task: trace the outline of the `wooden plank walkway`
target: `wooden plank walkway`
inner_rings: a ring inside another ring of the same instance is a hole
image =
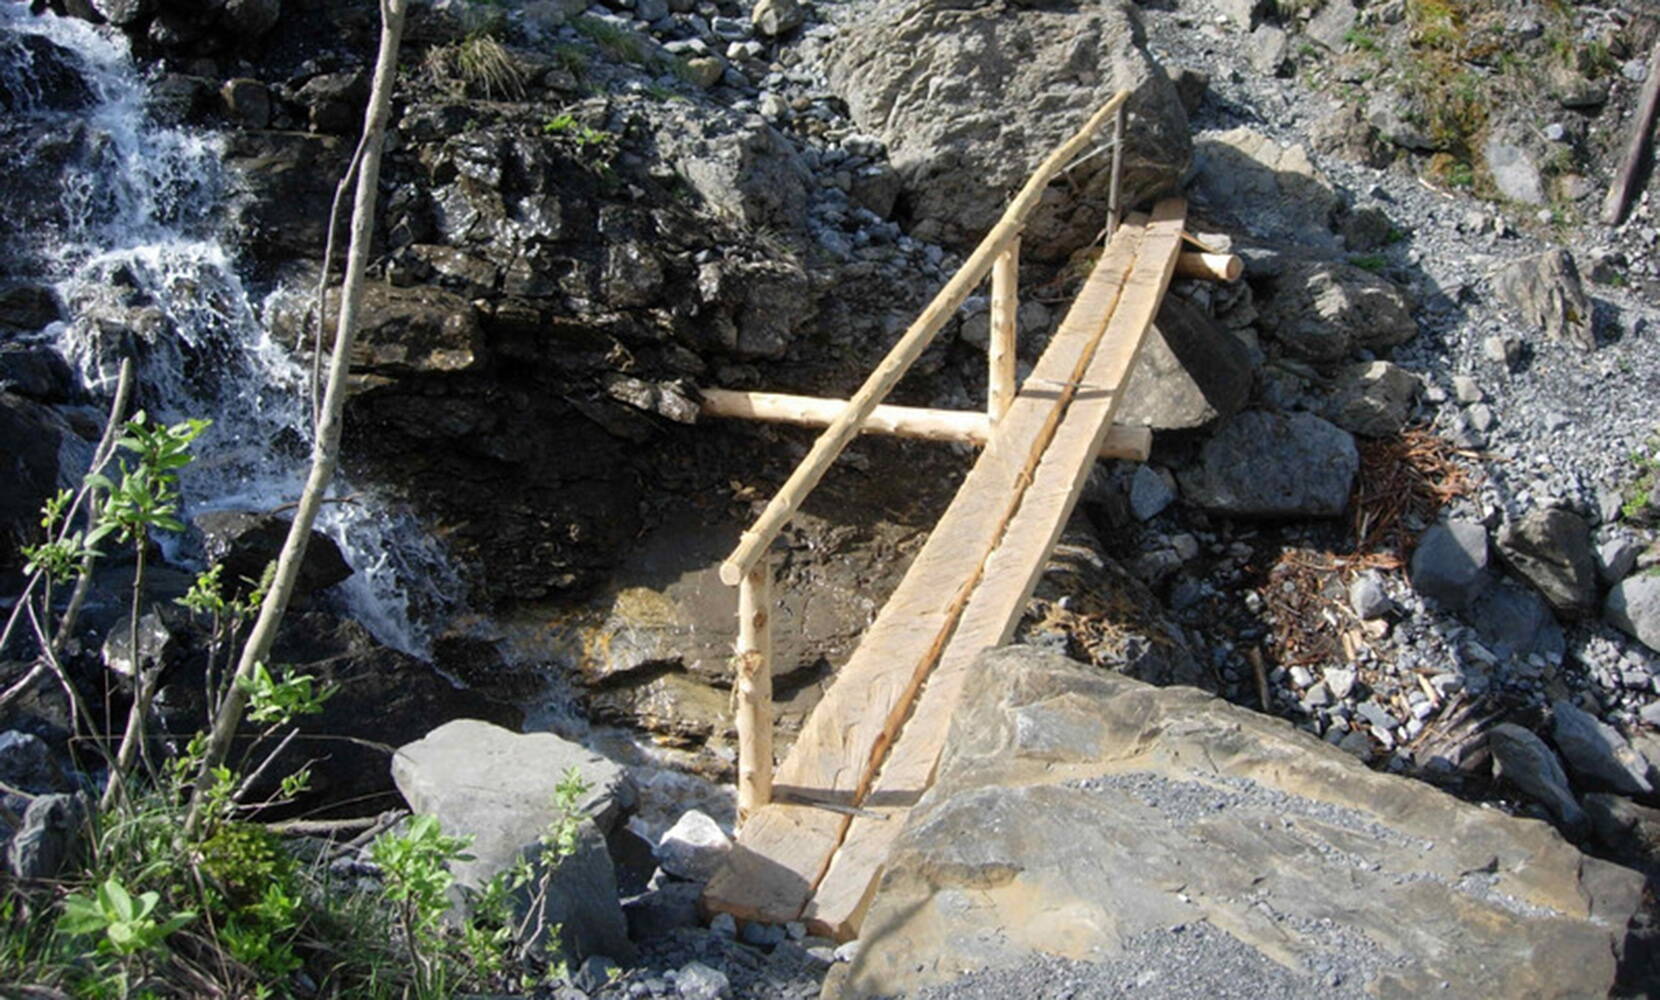
[[[773,779],[774,801],[749,818],[727,863],[704,891],[707,908],[773,924],[804,918],[814,932],[845,938],[855,935],[889,848],[914,803],[930,783],[968,663],[983,649],[1008,640],[1111,426],[1112,413],[1174,269],[1186,207],[1180,199],[1160,203],[1150,219],[1130,219],[1114,236],[1046,350],[908,572],[818,707]]]

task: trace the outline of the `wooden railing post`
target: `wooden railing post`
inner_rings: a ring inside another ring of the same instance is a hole
[[[1113,147],[1108,205],[1109,215],[1107,234],[1108,240],[1119,226],[1122,218],[1120,199],[1120,185],[1126,115],[1124,103],[1120,103],[1114,112],[1112,140]]]
[[[1020,241],[1017,237],[996,259],[992,271],[992,285],[988,353],[989,364],[988,387],[988,413],[993,424],[1001,418],[1013,401],[1016,391],[1016,351]]]
[[[772,649],[771,611],[772,571],[771,560],[764,556],[740,580],[738,604],[739,629],[736,667],[734,681],[737,696],[736,725],[738,736],[738,820],[740,824],[771,800],[773,761]]]

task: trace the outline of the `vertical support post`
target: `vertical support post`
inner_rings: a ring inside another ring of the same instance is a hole
[[[1020,240],[1016,238],[996,259],[993,265],[988,353],[989,365],[988,388],[988,414],[993,423],[999,421],[1011,404],[1016,392],[1016,352]]]
[[[770,801],[772,788],[773,742],[771,594],[773,572],[770,558],[763,556],[740,581],[738,607],[739,621],[738,654],[734,681],[737,701],[736,722],[738,737],[738,820],[740,824]]]
[[[1113,147],[1108,205],[1109,213],[1107,233],[1109,239],[1119,226],[1122,216],[1120,201],[1120,186],[1126,116],[1125,103],[1120,104],[1115,111],[1112,138]]]

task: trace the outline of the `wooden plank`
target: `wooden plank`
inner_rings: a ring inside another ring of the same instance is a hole
[[[848,405],[845,400],[777,393],[701,388],[701,414],[714,417],[762,420],[809,427],[824,427],[834,421]],[[872,411],[860,432],[984,446],[991,436],[991,421],[987,413],[881,404]],[[1145,461],[1150,451],[1151,433],[1147,428],[1116,425],[1109,432],[1100,451],[1100,458]]]
[[[848,409],[822,434],[751,527],[741,535],[738,545],[719,570],[722,581],[735,586],[768,546],[854,436],[872,409],[884,400],[942,326],[987,274],[995,260],[1019,235],[1029,213],[1037,205],[1051,178],[1087,145],[1108,117],[1124,105],[1129,93],[1121,90],[1105,103],[1072,137],[1049,154],[1007,207],[1000,221],[912,324],[849,401]]]
[[[1645,148],[1657,109],[1660,105],[1660,42],[1655,43],[1648,65],[1648,72],[1638,110],[1632,124],[1632,131],[1624,158],[1604,202],[1602,220],[1606,225],[1616,225],[1620,222],[1629,201],[1632,188],[1640,168]]]
[[[748,572],[740,585],[738,606],[739,628],[735,677],[736,725],[738,740],[737,791],[739,824],[770,801],[773,775],[773,716],[771,600],[773,576],[772,560],[764,557]]]
[[[988,341],[988,395],[987,412],[992,423],[1000,419],[1011,404],[1016,393],[1016,361],[1019,253],[1020,243],[1017,238],[998,258],[993,268]]]
[[[1039,441],[1063,404],[1063,392],[1053,387],[1073,381],[1093,337],[1089,325],[1071,318],[1109,311],[1116,302],[1143,238],[1140,226],[1125,226],[1115,235],[1035,369],[887,604],[808,720],[791,751],[775,773],[774,795],[856,806],[863,797],[893,735],[951,633],[1000,533],[1009,502],[1026,485],[1040,450]],[[742,915],[762,905],[768,921],[783,922],[799,916],[848,824],[846,815],[774,804],[756,815],[765,821],[743,829],[738,844],[771,863],[768,867],[729,865],[716,874],[705,891],[705,906]],[[761,874],[772,880],[765,888],[752,885]]]
[[[976,589],[957,628],[867,797],[866,815],[854,818],[803,916],[812,932],[845,940],[855,936],[874,892],[882,866],[913,805],[931,783],[971,663],[985,649],[1009,641],[1089,475],[1096,449],[1106,434],[1137,355],[1173,273],[1186,206],[1174,199],[1158,204],[1122,299],[1110,316],[1099,316],[1101,344],[1079,380],[1080,386],[1047,448],[1000,542],[986,563],[983,584]]]

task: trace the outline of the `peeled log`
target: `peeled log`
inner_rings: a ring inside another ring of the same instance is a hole
[[[848,402],[841,400],[776,393],[701,388],[703,414],[707,416],[772,421],[807,427],[827,427],[843,412]],[[987,413],[911,407],[883,404],[874,408],[862,427],[863,432],[985,446],[993,423]],[[1151,449],[1150,429],[1115,425],[1110,429],[1098,455],[1102,458],[1145,461]]]
[[[1243,273],[1243,264],[1239,255],[1207,252],[1182,252],[1177,257],[1175,273],[1179,277],[1228,282],[1236,281]]]

